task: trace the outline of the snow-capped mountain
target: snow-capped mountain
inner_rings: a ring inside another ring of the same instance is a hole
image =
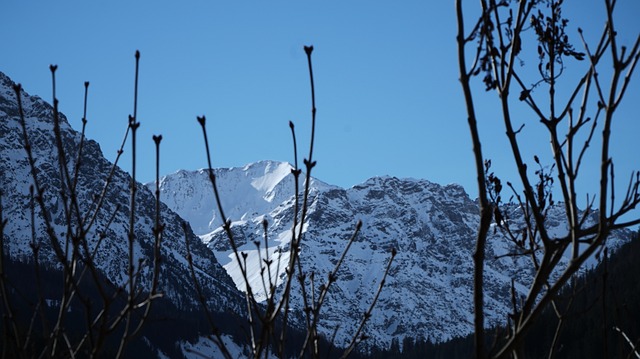
[[[33,183],[16,98],[12,80],[0,72],[0,193],[3,218],[7,220],[4,230],[4,252],[16,261],[33,262],[32,242],[40,246],[39,260],[42,266],[60,267],[53,251],[40,207],[35,204],[34,241],[32,235],[30,187]],[[161,205],[161,220],[165,225],[161,250],[162,266],[159,289],[179,310],[198,310],[199,304],[188,270],[185,237],[190,244],[193,262],[211,307],[219,311],[241,312],[243,298],[226,272],[207,248],[189,228],[186,233],[182,227],[182,219],[165,205]],[[88,247],[95,252],[95,264],[108,281],[126,289],[128,261],[127,233],[129,226],[130,175],[116,168],[101,208],[97,211],[95,224],[86,236]],[[60,192],[62,184],[53,126],[53,108],[42,99],[22,91],[21,95],[27,134],[37,170],[38,181],[43,189],[43,200],[54,232],[62,238],[69,229],[64,219],[64,200]],[[80,165],[77,180],[77,199],[82,217],[94,213],[96,200],[105,186],[105,181],[113,165],[104,158],[97,142],[85,138],[81,155],[77,155],[82,135],[71,128],[64,115],[60,114],[60,129],[66,154],[66,166],[72,174],[78,158]],[[139,185],[136,197],[135,242],[134,248],[136,264],[143,266],[141,282],[148,282],[154,247],[153,229],[155,216],[155,198],[145,186]],[[7,273],[15,279],[16,273]]]
[[[440,341],[472,331],[472,254],[479,217],[477,205],[458,184],[443,186],[423,180],[376,177],[347,190],[311,179],[310,203],[301,250],[302,267],[308,273],[315,273],[317,290],[334,266],[360,219],[365,224],[349,252],[326,301],[320,328],[328,338],[336,329],[336,343],[347,343],[373,297],[393,247],[399,251],[366,332],[369,345],[387,346],[392,338],[417,337]],[[183,314],[199,308],[187,265],[185,239],[189,242],[197,274],[210,308],[219,311],[242,313],[244,298],[239,291],[245,288],[218,214],[207,171],[179,171],[161,179],[161,213],[164,229],[160,290]],[[246,253],[253,292],[260,298],[265,297],[260,271],[266,252],[278,265],[271,269],[272,278],[278,282],[284,275],[293,218],[295,186],[290,164],[264,160],[239,168],[215,169],[224,209],[241,250]],[[37,205],[32,228],[30,186],[33,184],[12,81],[0,72],[0,194],[2,218],[7,220],[3,230],[4,254],[16,262],[32,262],[34,242],[40,246],[40,264],[55,267],[57,262],[44,223],[42,210]],[[129,175],[116,168],[102,207],[96,214],[96,222],[87,236],[89,248],[96,248],[95,262],[105,279],[119,287],[127,282],[127,233],[129,221]],[[38,179],[43,188],[43,198],[53,231],[63,237],[68,228],[64,220],[64,200],[59,191],[62,183],[53,130],[53,108],[44,101],[23,91],[21,96]],[[487,322],[501,322],[510,310],[508,297],[512,277],[519,295],[524,293],[533,276],[524,258],[508,257],[496,258],[512,250],[497,231],[488,239],[486,277]],[[81,213],[91,213],[112,166],[103,156],[96,142],[85,138],[81,156],[77,157],[81,135],[70,127],[65,117],[60,113],[60,127],[67,156],[65,166],[71,170],[79,157],[80,168],[77,183],[78,201]],[[154,197],[147,187],[140,185],[136,196],[135,255],[144,266],[153,256]],[[552,231],[560,233],[566,230],[559,206],[550,211],[547,223]],[[269,244],[259,256],[254,241],[264,240],[263,224],[266,219]],[[291,304],[301,311],[301,292],[294,288]],[[183,340],[178,346],[204,348],[210,343],[186,344]],[[627,234],[620,231],[608,243],[614,245]],[[186,236],[181,225],[182,217],[190,223]],[[180,341],[180,333],[170,332],[171,340]],[[21,279],[21,273],[7,273],[10,278]],[[46,298],[48,303],[55,303],[54,298]]]
[[[439,341],[470,333],[473,327],[472,277],[473,269],[472,256],[479,219],[478,206],[459,185],[452,184],[444,186],[424,180],[377,177],[346,190],[312,179],[311,199],[301,253],[302,268],[322,282],[333,268],[359,220],[363,222],[362,230],[349,251],[324,307],[321,326],[324,334],[331,338],[337,327],[336,342],[344,343],[351,338],[360,319],[370,304],[389,258],[391,248],[397,249],[398,253],[366,332],[371,338],[369,345],[387,346],[393,338],[416,337]],[[246,253],[252,289],[260,299],[265,299],[260,269],[262,263],[254,242],[263,239],[263,219],[268,221],[269,257],[276,259],[282,254],[281,263],[286,263],[288,256],[277,249],[287,249],[291,239],[294,199],[293,177],[290,164],[263,160],[240,168],[219,169],[215,171],[225,214],[233,223],[233,231],[240,250]],[[189,222],[235,281],[238,289],[243,290],[245,285],[214,206],[213,192],[206,170],[194,171],[181,171],[160,179],[161,196],[167,204]],[[486,319],[489,324],[504,321],[510,310],[511,279],[515,278],[515,289],[523,296],[534,275],[526,257],[502,256],[513,249],[498,231],[492,232],[488,240],[486,271]],[[549,212],[548,227],[552,233],[567,233],[562,214],[562,207],[558,206]],[[300,310],[302,301],[299,290],[293,294],[292,302]],[[619,238],[625,240],[628,233],[620,232],[608,242],[614,245]],[[272,277],[284,277],[283,264]],[[511,216],[517,221],[517,210]]]
[[[225,215],[235,220],[249,220],[258,218],[262,214],[270,212],[290,198],[295,189],[291,170],[291,166],[287,163],[266,161],[261,163],[250,164],[241,169],[217,169],[215,173],[218,181],[225,184],[219,188]],[[214,195],[206,170],[200,170],[194,173],[182,170],[161,179],[161,195],[162,201],[188,221],[197,235],[207,234],[219,228],[222,222],[214,205],[215,201]],[[314,179],[313,183],[314,187],[325,188],[330,187]],[[155,185],[148,185],[150,189],[155,189]]]

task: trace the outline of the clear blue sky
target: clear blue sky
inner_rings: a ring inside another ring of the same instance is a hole
[[[113,160],[124,133],[133,102],[134,51],[141,50],[138,120],[142,123],[139,133],[139,181],[151,181],[154,175],[152,134],[163,134],[161,174],[183,169],[197,169],[206,166],[203,142],[195,116],[207,115],[215,167],[239,166],[263,159],[293,161],[288,121],[296,123],[300,148],[307,148],[310,117],[310,91],[303,45],[314,45],[314,65],[318,109],[315,176],[328,183],[349,187],[377,175],[423,178],[440,183],[461,183],[473,197],[476,192],[471,148],[456,64],[454,1],[239,1],[37,1],[5,0],[0,3],[2,44],[0,69],[30,92],[51,101],[49,64],[57,64],[58,96],[61,108],[76,129],[80,129],[84,81],[91,81],[87,136],[99,142],[107,158]],[[627,179],[631,169],[640,168],[637,143],[640,128],[637,107],[640,97],[640,76],[636,75],[615,129],[618,177]],[[492,158],[497,171],[506,179],[515,179],[493,96],[478,97],[486,157]],[[588,35],[602,30],[602,2],[568,0],[572,27],[582,26]],[[628,45],[640,31],[640,1],[619,0],[618,24]],[[526,140],[530,154],[548,151],[548,141],[545,135]],[[534,135],[539,123],[528,114],[521,120]],[[129,169],[129,161],[122,161],[123,168]],[[467,1],[468,6],[477,6],[476,1]],[[530,59],[531,68],[535,68],[535,59]]]

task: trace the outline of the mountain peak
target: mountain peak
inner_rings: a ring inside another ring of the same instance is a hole
[[[288,176],[291,175],[291,170],[294,168],[289,163],[283,162],[269,161],[265,161],[255,162],[247,165],[242,169],[245,171],[245,175],[252,178],[251,183],[252,187],[259,191],[263,192],[270,198],[269,202],[273,200],[272,193],[273,189]]]
[[[52,106],[44,100],[38,96],[29,95],[23,88],[21,91],[21,100],[24,114],[27,126],[36,129],[53,129],[53,116],[54,110]],[[0,71],[0,111],[4,112],[11,120],[6,126],[13,127],[19,126],[19,122],[18,103],[13,86],[17,84],[11,78]],[[64,114],[58,111],[58,119],[61,130],[68,132],[71,128]]]
[[[294,179],[291,173],[292,166],[288,163],[275,161],[259,161],[241,167],[223,168],[213,169],[225,214],[229,220],[236,221],[255,216],[258,213],[268,213],[294,194],[295,190]],[[161,197],[162,201],[188,219],[195,233],[199,235],[209,233],[220,226],[223,222],[216,207],[214,194],[206,168],[194,171],[186,171],[182,170],[170,175],[165,176],[160,179]],[[153,182],[146,185],[152,187]]]
[[[0,89],[3,93],[7,90],[13,90],[12,88],[15,83],[7,75],[0,71]]]

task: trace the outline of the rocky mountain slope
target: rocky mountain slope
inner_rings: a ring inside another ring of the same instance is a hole
[[[78,226],[73,223],[70,228],[65,220],[64,198],[60,191],[62,185],[58,154],[53,128],[53,108],[41,98],[21,92],[28,136],[46,209],[44,213],[36,204],[32,238],[31,202],[30,187],[33,183],[29,164],[12,80],[0,72],[0,193],[2,204],[2,215],[7,221],[4,231],[4,253],[14,260],[21,262],[33,262],[32,243],[40,246],[39,260],[42,267],[61,268],[55,255],[43,219],[46,214],[50,219],[53,231],[63,240],[67,230],[77,230]],[[243,297],[212,254],[188,227],[186,235],[182,227],[182,219],[165,205],[161,205],[161,220],[165,225],[161,250],[162,266],[159,289],[174,306],[183,311],[197,310],[199,306],[193,284],[188,273],[185,239],[190,243],[193,261],[211,307],[219,311],[241,312]],[[117,167],[102,205],[96,214],[96,221],[86,236],[88,247],[96,252],[95,263],[101,274],[115,286],[126,287],[128,262],[127,232],[129,227],[130,176]],[[81,157],[77,155],[82,135],[70,127],[64,115],[60,114],[60,129],[66,154],[66,166],[72,174],[78,160],[80,164],[77,182],[77,195],[81,216],[88,218],[95,210],[96,200],[105,186],[105,181],[113,165],[104,158],[97,143],[85,138]],[[141,283],[149,283],[154,247],[153,229],[155,216],[155,198],[145,186],[139,184],[136,199],[135,240],[134,247],[136,267],[143,266]],[[7,273],[11,281],[25,280],[21,273]],[[57,303],[53,297],[49,303]]]
[[[359,220],[363,221],[363,228],[349,252],[327,301],[321,326],[325,335],[331,336],[337,327],[336,341],[343,344],[353,335],[356,325],[371,301],[390,255],[391,248],[397,248],[398,254],[366,332],[371,338],[369,345],[387,346],[393,338],[416,337],[439,341],[467,334],[472,330],[472,256],[475,235],[479,219],[477,205],[459,185],[452,184],[444,186],[424,180],[377,177],[348,189],[331,186],[314,179],[312,184],[310,208],[300,257],[304,270],[322,281],[332,269]],[[290,164],[270,161],[264,161],[237,168],[216,170],[218,184],[226,214],[233,223],[233,229],[242,251],[247,253],[248,266],[255,274],[250,278],[253,291],[264,298],[262,280],[259,274],[261,264],[254,241],[263,239],[262,220],[268,220],[269,256],[278,258],[278,248],[288,249],[293,213],[293,178]],[[161,179],[161,196],[167,205],[189,221],[232,277],[241,291],[245,286],[225,234],[220,228],[222,222],[213,204],[213,192],[205,171],[181,171]],[[529,260],[523,257],[503,256],[513,250],[499,231],[492,232],[488,241],[486,275],[486,318],[489,324],[503,321],[509,312],[511,278],[515,280],[517,294],[524,295],[533,277]],[[551,233],[566,233],[562,215],[562,207],[551,208],[547,222]],[[626,240],[628,233],[620,232],[608,242],[614,246]],[[301,310],[300,291],[295,291],[293,303]],[[284,266],[280,266],[278,276],[284,276]],[[513,220],[517,221],[517,210],[513,207]],[[289,258],[282,254],[283,264]]]

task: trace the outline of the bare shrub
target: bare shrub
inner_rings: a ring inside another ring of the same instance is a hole
[[[640,202],[640,174],[635,172],[630,175],[627,187],[621,190],[615,188],[614,160],[611,156],[611,131],[617,109],[627,90],[640,56],[640,35],[630,47],[619,44],[613,18],[616,1],[604,0],[607,22],[597,43],[575,46],[567,31],[569,22],[562,14],[563,0],[517,1],[482,0],[480,12],[470,31],[464,28],[467,21],[461,0],[456,0],[458,29],[457,40],[460,77],[473,144],[481,214],[474,256],[475,357],[519,357],[522,339],[543,310],[553,304],[559,291],[575,275],[587,259],[602,249],[611,231],[640,224],[640,218],[627,218]],[[513,312],[505,323],[506,330],[490,350],[486,346],[483,299],[483,280],[486,239],[493,220],[518,249],[514,255],[529,256],[536,275],[526,298],[513,298]],[[483,156],[473,81],[480,77],[486,90],[495,92],[513,160],[518,170],[518,183],[503,183],[489,169],[491,164]],[[515,109],[523,102],[546,131],[551,145],[552,171],[535,155],[533,167],[523,154],[524,124],[520,126]],[[590,150],[599,153],[599,187],[591,189],[597,196],[578,193],[577,181],[584,176],[585,155]],[[545,223],[547,209],[556,202],[564,205],[569,232],[557,238],[546,230]],[[499,208],[506,188],[521,208],[525,223],[524,228],[510,228]],[[588,63],[577,82],[567,87],[564,69],[572,62]],[[520,65],[520,57],[533,52],[537,53],[537,72]],[[566,266],[559,266],[560,259],[569,252],[571,258]],[[602,67],[606,56],[611,57],[611,68],[605,71]],[[561,84],[570,91],[561,97],[559,89]],[[579,201],[587,197],[586,208],[579,208]],[[560,200],[554,200],[555,188],[559,188]],[[585,220],[590,216],[596,216],[595,224]],[[599,141],[593,140],[598,133],[601,137]],[[549,351],[553,355],[553,344]]]

